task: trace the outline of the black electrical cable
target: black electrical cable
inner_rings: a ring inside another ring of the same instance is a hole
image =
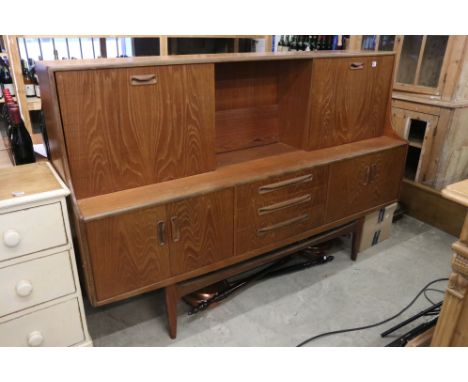
[[[420,297],[429,286],[437,282],[448,281],[448,278],[440,278],[430,282],[419,291],[418,293],[408,305],[399,312],[391,317],[377,323],[363,326],[359,327],[339,330],[327,332],[311,337],[297,345],[296,347],[301,347],[306,344],[316,339],[331,335],[361,330],[368,329],[379,326],[388,322],[396,318],[402,314],[413,305],[416,300]]]
[[[445,292],[441,290],[432,288],[428,288],[424,290],[424,296],[428,302],[432,304],[432,305],[436,304],[433,300],[428,297],[427,292],[430,291],[438,292],[444,294]]]

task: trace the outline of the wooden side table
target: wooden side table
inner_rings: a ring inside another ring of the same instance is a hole
[[[437,324],[431,346],[468,346],[468,214],[467,212],[459,240],[452,245],[454,253],[452,260],[452,274],[450,275],[448,287],[446,291],[441,313]],[[468,179],[465,180],[448,186],[441,192],[443,196],[468,208]]]

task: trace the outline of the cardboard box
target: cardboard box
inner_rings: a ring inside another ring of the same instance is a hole
[[[394,213],[397,207],[397,202],[387,206],[367,215],[364,222],[363,229],[359,251],[363,251],[381,242],[390,236],[392,221]]]

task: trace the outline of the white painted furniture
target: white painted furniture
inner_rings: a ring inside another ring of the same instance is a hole
[[[0,346],[93,346],[87,329],[67,210],[66,199],[70,192],[47,162],[42,162],[22,166],[0,169]]]

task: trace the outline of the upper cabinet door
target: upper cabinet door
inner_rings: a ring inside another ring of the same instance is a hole
[[[234,192],[232,188],[201,196],[172,203],[167,206],[168,220],[170,227],[170,266],[172,275],[182,274],[210,264],[216,263],[233,255],[234,215]]]
[[[332,222],[365,210],[395,201],[398,197],[403,173],[407,147],[401,146],[376,153],[357,157],[334,163],[330,166],[330,175],[327,206],[327,222]]]
[[[78,199],[192,175],[215,169],[214,138],[214,70],[212,64],[199,64],[72,71],[55,73],[63,126],[74,192]]]
[[[339,145],[370,138],[380,136],[383,131],[387,107],[390,100],[390,92],[394,60],[394,56],[377,56],[373,57],[335,58],[314,59],[313,62],[309,137],[307,149],[311,150]]]

